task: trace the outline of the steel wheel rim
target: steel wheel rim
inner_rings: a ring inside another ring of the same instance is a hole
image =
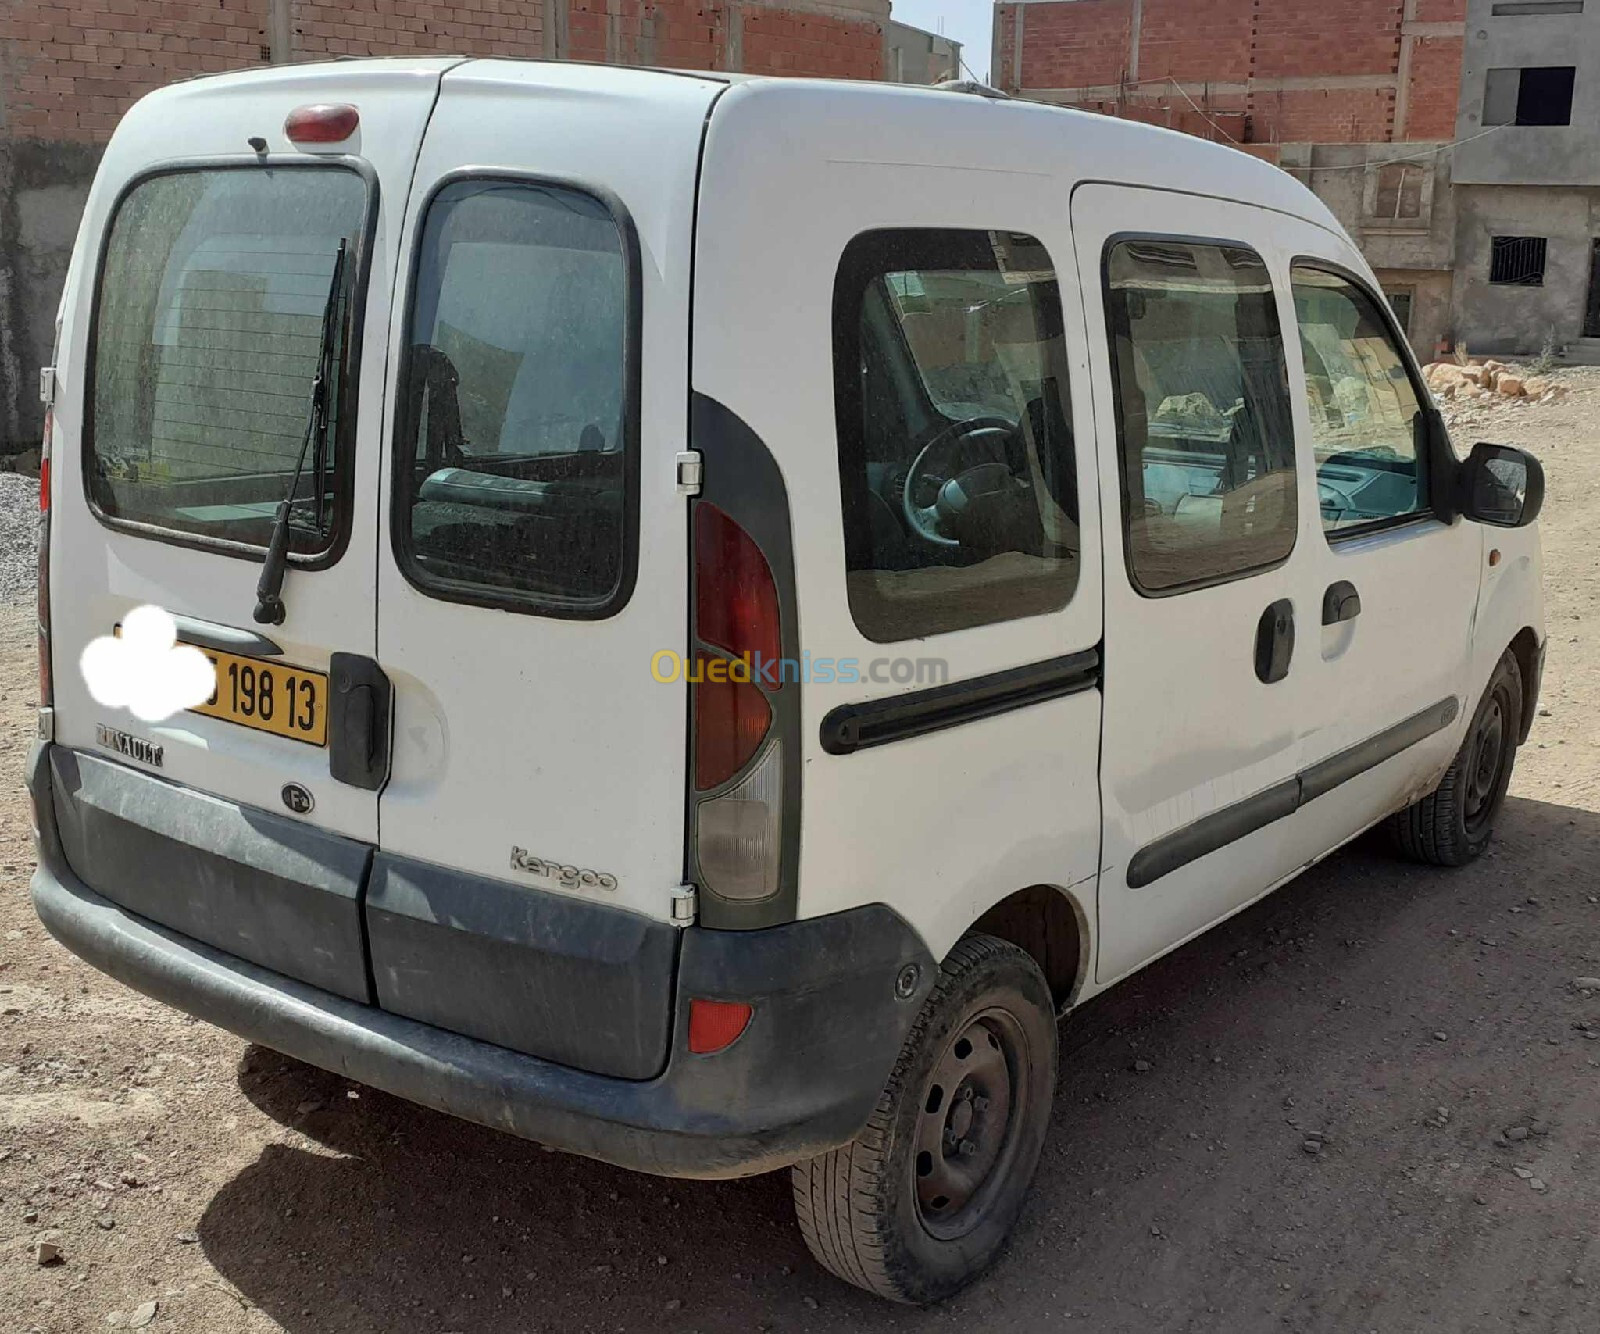
[[[1475,731],[1466,774],[1467,784],[1465,815],[1469,829],[1475,829],[1486,819],[1492,808],[1502,783],[1503,771],[1509,751],[1506,741],[1506,720],[1504,708],[1497,692],[1491,699],[1489,708]]]
[[[923,1086],[911,1163],[919,1219],[929,1234],[944,1241],[964,1236],[982,1221],[989,1201],[1003,1183],[1014,1155],[1023,1111],[1026,1106],[1030,1078],[1024,1031],[1013,1015],[1003,1009],[990,1009],[972,1017],[954,1032]]]

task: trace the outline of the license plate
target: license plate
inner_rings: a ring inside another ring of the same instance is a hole
[[[216,669],[217,688],[211,699],[194,708],[194,712],[319,747],[326,745],[328,677],[323,673],[289,665],[200,648]]]

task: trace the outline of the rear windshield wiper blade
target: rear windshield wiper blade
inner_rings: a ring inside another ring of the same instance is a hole
[[[320,532],[322,503],[321,488],[321,462],[328,417],[329,386],[334,367],[334,357],[347,256],[347,240],[341,237],[335,257],[327,299],[323,311],[319,355],[313,380],[306,430],[288,491],[279,505],[257,589],[257,603],[252,616],[257,623],[277,625],[285,621],[286,609],[281,593],[285,575],[293,506],[311,446],[316,440],[319,464],[317,472],[317,513]]]

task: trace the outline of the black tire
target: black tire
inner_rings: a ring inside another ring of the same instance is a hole
[[[1455,759],[1433,792],[1391,817],[1389,828],[1395,844],[1404,855],[1419,862],[1441,866],[1461,866],[1477,858],[1488,845],[1511,778],[1522,722],[1523,688],[1520,668],[1514,655],[1508,650],[1497,664]]]
[[[905,1044],[869,1122],[853,1143],[792,1168],[793,1197],[800,1229],[815,1259],[838,1277],[889,1300],[923,1305],[948,1297],[980,1275],[1000,1253],[1019,1215],[1047,1132],[1057,1073],[1057,1027],[1051,992],[1037,964],[1025,951],[992,936],[970,934],[954,947]],[[945,1181],[971,1193],[959,1203],[937,1192]]]

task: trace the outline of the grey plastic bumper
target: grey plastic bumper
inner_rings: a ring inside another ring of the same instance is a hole
[[[94,967],[158,1000],[285,1054],[422,1105],[571,1152],[662,1176],[730,1178],[772,1170],[850,1141],[865,1123],[919,1007],[933,985],[938,967],[904,919],[881,905],[752,933],[686,930],[679,963],[672,1050],[664,1073],[649,1081],[632,1081],[575,1070],[364,1005],[248,963],[127,912],[84,885],[67,864],[57,832],[45,745],[30,756],[29,777],[36,812],[40,865],[31,883],[36,910],[51,935]],[[723,1052],[701,1056],[687,1050],[688,997],[750,1001],[756,1011],[745,1033]],[[917,966],[918,981],[911,997],[899,999],[895,982],[907,965]]]

